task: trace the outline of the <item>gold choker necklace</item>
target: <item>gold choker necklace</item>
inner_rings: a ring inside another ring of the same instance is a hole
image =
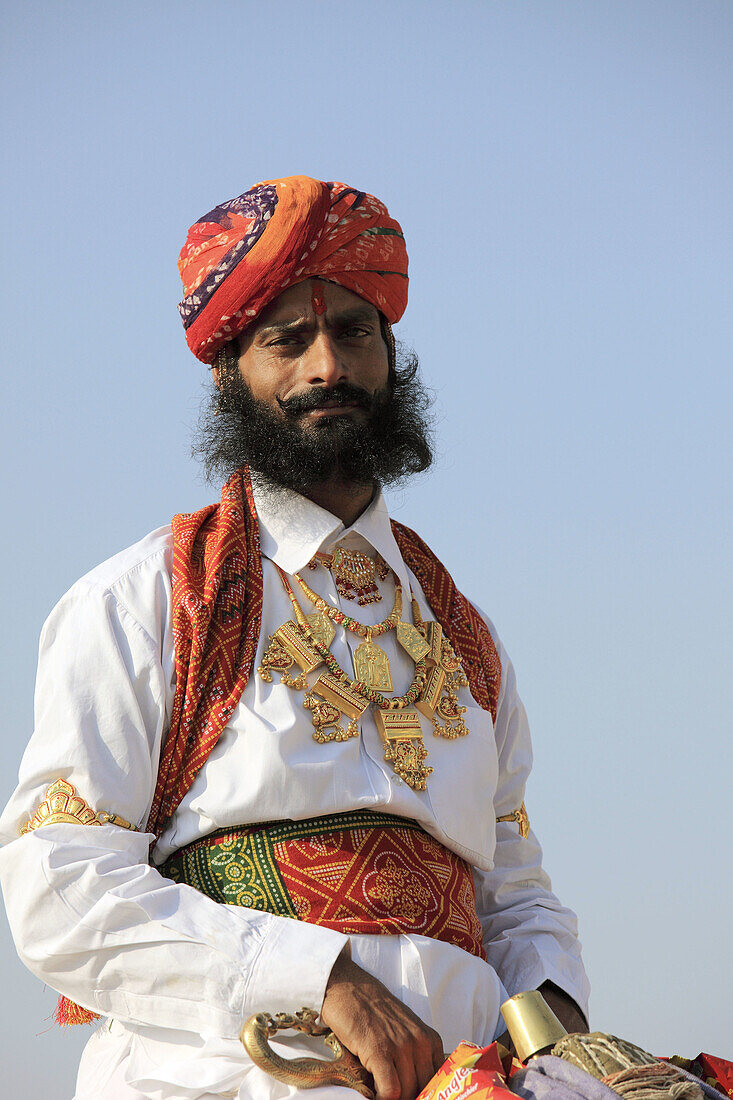
[[[308,564],[308,569],[316,569],[319,564],[332,571],[338,594],[349,600],[355,600],[361,606],[382,601],[382,597],[376,584],[376,575],[385,580],[389,573],[389,568],[379,554],[375,560],[364,553],[337,547],[332,554],[318,552]]]

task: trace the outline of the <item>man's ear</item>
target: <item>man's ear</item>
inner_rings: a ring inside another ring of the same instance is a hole
[[[221,387],[220,372],[219,367],[215,365],[211,368],[213,380],[218,390],[221,392]]]

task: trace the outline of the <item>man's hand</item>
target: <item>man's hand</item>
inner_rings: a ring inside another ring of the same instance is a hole
[[[540,992],[550,1008],[555,1014],[569,1034],[581,1033],[586,1034],[590,1031],[585,1019],[574,1000],[552,982],[546,981],[540,987]]]
[[[552,982],[546,981],[540,986],[539,991],[549,1007],[569,1034],[574,1034],[578,1033],[587,1034],[589,1029],[586,1021],[575,1001],[571,998]],[[506,1047],[512,1054],[516,1054],[515,1047],[507,1030],[496,1040]]]
[[[440,1036],[390,993],[384,985],[353,962],[348,955],[342,953],[334,965],[328,982],[321,1012],[322,1020],[373,1076],[377,1100],[413,1100],[445,1060]]]

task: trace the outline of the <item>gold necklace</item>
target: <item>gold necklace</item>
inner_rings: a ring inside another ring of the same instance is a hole
[[[384,651],[372,639],[386,633],[398,624],[402,613],[402,590],[399,579],[395,576],[395,596],[392,610],[386,618],[373,626],[367,626],[338,609],[331,606],[308,586],[306,582],[296,573],[295,578],[304,594],[315,607],[320,614],[327,617],[332,623],[337,623],[365,640],[354,652],[354,667],[357,681],[366,683],[369,687],[378,691],[393,691],[393,685],[388,657]],[[322,639],[325,649],[329,648],[330,642]]]
[[[309,587],[300,575],[296,573],[295,578],[304,594],[320,613],[369,641],[396,627],[397,640],[416,664],[428,654],[429,647],[422,633],[414,626],[401,620],[403,604],[402,588],[398,577],[394,573],[395,595],[392,611],[382,622],[369,627],[329,604]],[[318,629],[316,616],[307,616],[313,624],[313,629]],[[412,599],[413,608],[417,608],[418,622],[423,623],[415,600]],[[328,640],[320,639],[327,648],[333,639],[333,632]],[[390,687],[383,690],[392,690]]]
[[[303,705],[311,714],[314,730],[313,737],[317,742],[342,741],[359,735],[358,720],[372,702],[375,706],[375,721],[384,745],[384,756],[398,776],[414,790],[423,790],[433,769],[424,763],[428,753],[423,743],[418,710],[433,723],[434,735],[452,739],[469,733],[463,718],[466,708],[458,705],[458,689],[468,684],[460,661],[437,621],[424,622],[415,598],[411,600],[415,627],[410,627],[422,641],[426,654],[417,661],[412,683],[403,696],[389,698],[359,678],[351,680],[330,652],[329,646],[335,633],[333,623],[320,610],[314,615],[304,615],[286,573],[278,567],[278,571],[296,618],[285,623],[272,635],[258,672],[265,681],[272,682],[272,670],[280,672],[282,682],[289,688],[306,692]],[[309,691],[306,675],[319,669],[326,667]],[[324,644],[317,621],[330,627],[332,634]],[[294,663],[301,667],[300,675],[294,679],[288,673]],[[341,725],[342,715],[349,719],[346,729]],[[373,628],[358,624],[366,633]]]
[[[331,621],[343,626],[359,636],[366,638],[368,633],[373,637],[377,637],[391,630],[400,619],[403,604],[402,587],[399,580],[395,575],[395,596],[393,606],[389,615],[381,622],[369,627],[338,609],[331,606],[324,599],[311,589],[299,574],[295,572],[294,577],[306,597],[319,611],[327,616]],[[278,566],[281,577],[285,576]]]
[[[399,710],[412,706],[420,694],[427,675],[427,664],[424,659],[417,663],[411,686],[404,695],[387,698],[381,691],[359,676],[353,681],[341,668],[328,647],[320,644],[313,634],[309,622],[310,616],[305,616],[301,609],[288,577],[280,567],[276,566],[282,583],[291,603],[298,626],[305,632],[312,646],[312,650],[321,660],[336,679],[364,699],[366,705],[374,702],[382,711]],[[356,623],[367,633],[372,629]],[[276,632],[275,638],[281,632]]]
[[[307,643],[312,646],[310,659],[307,652],[299,658],[292,646],[290,650],[305,672],[304,660],[308,660],[312,667],[314,656],[325,664],[328,671],[321,674],[304,699],[304,705],[311,713],[314,729],[313,737],[317,742],[342,741],[359,734],[358,720],[371,702],[376,705],[375,721],[384,745],[384,755],[397,775],[414,790],[425,790],[427,779],[434,769],[424,763],[428,753],[423,743],[419,717],[413,707],[424,691],[428,663],[424,659],[417,663],[411,686],[403,696],[389,698],[359,679],[352,681],[340,666],[328,649],[317,642],[310,632],[308,618],[304,615],[286,574],[278,566],[278,571],[294,612],[298,627],[309,636]],[[271,644],[288,627],[298,628],[291,621],[271,638]],[[350,719],[345,731],[340,724],[341,713]],[[294,688],[301,685],[289,678],[282,681]]]

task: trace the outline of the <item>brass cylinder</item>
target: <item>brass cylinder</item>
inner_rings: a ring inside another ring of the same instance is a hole
[[[534,1055],[552,1047],[557,1041],[567,1034],[567,1032],[538,990],[518,993],[502,1004],[500,1010],[514,1045],[518,1059],[524,1063]]]

